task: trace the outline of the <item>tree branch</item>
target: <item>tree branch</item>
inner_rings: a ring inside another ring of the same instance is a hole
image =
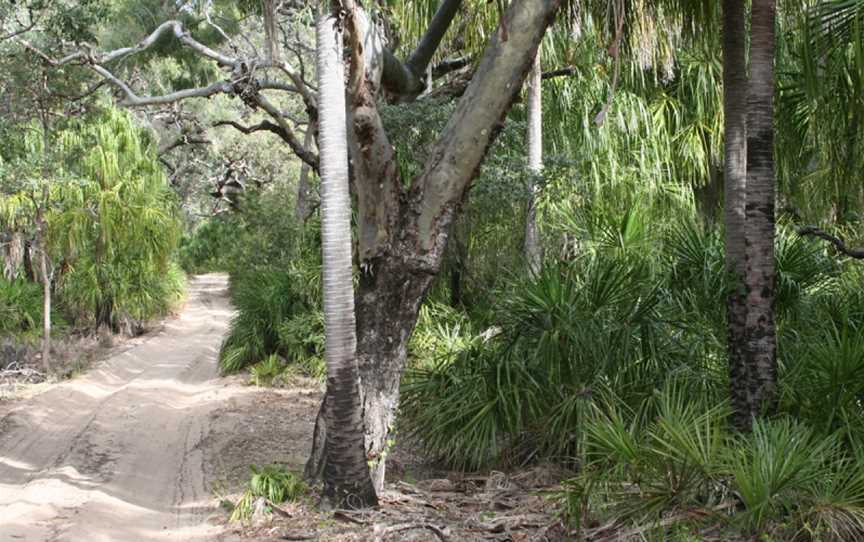
[[[828,233],[814,226],[805,226],[798,230],[798,234],[801,236],[811,235],[827,241],[833,244],[838,251],[852,258],[859,259],[864,259],[864,247],[860,248],[851,248],[847,247],[844,241],[839,238]]]
[[[124,93],[125,97],[119,104],[126,106],[143,106],[162,105],[196,97],[208,97],[220,93],[230,94],[234,92],[234,87],[232,83],[225,81],[217,82],[206,87],[187,89],[159,96],[138,97],[127,84],[115,76],[111,72],[99,65],[93,65],[92,69],[102,76],[109,82]]]
[[[295,149],[292,143],[297,141],[292,132],[279,125],[267,120],[263,120],[257,124],[248,126],[243,125],[233,120],[221,120],[212,124],[213,127],[230,126],[239,131],[247,135],[261,131],[267,131],[276,134],[291,147],[293,152],[305,163],[309,165],[317,174],[319,171],[319,159],[316,154],[302,147]]]
[[[389,49],[384,49],[384,61],[382,83],[387,91],[402,98],[408,98],[412,99],[422,93],[425,88],[424,73],[440,43],[453,20],[461,5],[461,0],[443,0],[430,23],[429,27],[415,50],[405,63],[398,60]]]
[[[209,140],[202,137],[195,137],[194,135],[186,134],[181,134],[180,136],[170,143],[157,150],[157,156],[161,156],[170,152],[179,147],[187,145],[204,145],[213,143]]]
[[[462,5],[462,0],[443,0],[440,5],[424,35],[406,63],[407,67],[416,77],[421,78],[459,9]]]
[[[567,66],[559,69],[543,72],[542,77],[543,80],[559,77],[563,77],[575,75],[579,72],[575,66]]]
[[[470,57],[464,56],[466,57],[462,57],[451,59],[447,59],[435,65],[432,70],[432,77],[436,79],[467,66],[471,61]]]
[[[461,201],[502,124],[504,117],[521,89],[524,79],[534,60],[539,43],[559,6],[561,0],[524,0],[511,3],[497,30],[492,36],[473,78],[453,115],[429,154],[430,158],[421,173],[411,186],[409,200],[414,212],[408,229],[417,232],[417,236],[409,241],[419,254],[413,264],[420,270],[433,273],[437,272],[448,231]],[[509,33],[508,29],[520,29]]]

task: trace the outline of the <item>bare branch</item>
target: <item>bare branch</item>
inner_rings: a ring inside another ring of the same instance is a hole
[[[246,135],[261,131],[267,131],[276,134],[291,147],[293,152],[305,163],[311,167],[317,174],[319,170],[319,159],[317,155],[301,146],[296,150],[292,142],[299,143],[291,130],[269,121],[264,120],[254,125],[246,126],[232,120],[222,120],[214,123],[212,127],[230,126]]]
[[[543,72],[542,77],[543,80],[559,77],[563,77],[575,75],[579,72],[575,66],[567,66],[559,69]]]
[[[432,69],[432,77],[436,79],[467,66],[471,61],[470,57],[465,56],[457,58],[444,60],[436,65]]]
[[[179,147],[187,145],[202,145],[211,144],[212,142],[205,138],[187,134],[181,134],[180,136],[170,143],[157,150],[157,156],[161,156]]]
[[[811,235],[827,241],[833,244],[838,251],[852,258],[859,259],[864,259],[864,247],[860,248],[851,248],[847,247],[844,241],[839,238],[828,233],[814,226],[805,226],[798,230],[798,234],[801,236]]]
[[[406,62],[407,67],[419,78],[425,71],[445,34],[462,4],[462,0],[444,0],[440,5],[419,44]]]
[[[222,66],[234,67],[239,64],[239,60],[220,53],[195,40],[183,26],[181,22],[176,20],[171,20],[163,23],[147,37],[134,46],[118,49],[110,52],[94,55],[94,61],[104,64],[132,54],[141,52],[154,45],[162,34],[169,31],[173,32],[174,36],[184,44],[202,55],[215,61]]]
[[[91,68],[102,76],[113,85],[120,89],[125,94],[125,98],[120,105],[131,106],[146,106],[167,104],[191,98],[200,97],[208,97],[220,93],[232,94],[234,91],[234,87],[232,83],[227,81],[221,81],[210,85],[206,87],[187,89],[159,96],[151,96],[141,97],[137,96],[127,84],[115,76],[110,71],[99,65],[93,65]]]

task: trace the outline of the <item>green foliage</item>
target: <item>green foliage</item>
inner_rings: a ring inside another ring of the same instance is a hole
[[[271,354],[250,368],[250,374],[252,383],[257,386],[270,386],[278,379],[284,376],[288,371],[288,366],[275,354]]]
[[[145,133],[135,126],[130,116],[118,111],[109,111],[91,119],[85,119],[58,135],[58,143],[66,167],[82,181],[63,185],[57,197],[62,207],[51,222],[51,228],[70,270],[60,280],[61,292],[69,309],[79,321],[135,328],[147,319],[170,310],[182,297],[183,273],[172,261],[179,240],[180,228],[175,201],[164,174]]]
[[[229,248],[232,244],[232,238],[235,234],[234,224],[230,221],[214,218],[198,224],[192,232],[182,237],[179,246],[179,258],[180,264],[185,271],[191,273],[203,273],[226,270],[228,265],[226,260],[230,253]]]
[[[43,311],[42,286],[22,279],[8,280],[0,275],[0,335],[40,334],[41,330]],[[57,316],[55,315],[54,325],[63,325],[56,321]]]
[[[248,484],[248,488],[234,507],[229,521],[246,521],[251,518],[256,500],[263,498],[271,504],[275,505],[283,503],[296,501],[309,490],[301,477],[289,471],[283,465],[271,464],[260,469],[254,465],[250,467],[252,475]]]
[[[9,156],[1,173],[4,194],[0,199],[0,221],[6,229],[21,232],[47,254],[50,268],[56,268],[54,289],[64,311],[75,327],[86,328],[104,324],[130,332],[140,329],[144,321],[174,309],[182,298],[185,283],[183,273],[173,262],[180,230],[176,202],[146,134],[128,114],[113,109],[73,120],[46,140],[40,127],[28,131],[22,145]],[[38,225],[41,214],[45,227]]]

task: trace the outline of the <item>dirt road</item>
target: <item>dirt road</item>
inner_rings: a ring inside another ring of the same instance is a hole
[[[211,428],[219,420],[215,414],[227,404],[255,394],[255,390],[241,385],[228,385],[217,376],[217,351],[231,314],[226,292],[226,276],[213,274],[191,279],[188,303],[179,318],[168,321],[163,329],[102,363],[87,374],[17,404],[0,419],[0,541],[123,541],[156,540],[192,541],[217,539],[219,528],[206,521],[214,512],[214,499],[205,481],[204,439],[212,441]]]

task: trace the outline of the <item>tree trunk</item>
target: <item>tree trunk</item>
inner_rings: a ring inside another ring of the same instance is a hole
[[[45,208],[49,200],[48,186],[44,187],[41,200],[36,209],[36,240],[39,257],[40,278],[43,286],[43,326],[42,349],[42,360],[43,368],[46,373],[50,370],[51,323],[51,276],[49,272],[46,225],[45,218]]]
[[[26,280],[30,282],[35,282],[35,275],[33,267],[32,254],[32,244],[29,240],[25,240],[23,244],[23,254],[22,256],[24,272]]]
[[[351,212],[348,182],[348,159],[341,33],[336,30],[336,19],[322,16],[317,25],[317,54],[320,116],[320,152],[321,158],[323,303],[325,326],[325,356],[327,367],[327,406],[325,413],[327,430],[325,440],[327,456],[324,466],[324,498],[335,507],[361,508],[377,504],[377,496],[371,481],[364,450],[360,389],[356,352],[356,333],[352,273]]]
[[[752,32],[750,82],[747,100],[748,108],[747,128],[748,132],[747,148],[746,261],[745,278],[747,298],[746,334],[747,340],[745,354],[746,364],[749,375],[750,405],[751,416],[766,415],[775,409],[777,397],[776,339],[773,307],[775,288],[775,219],[774,118],[774,62],[776,6],[774,0],[754,0],[752,4]]]
[[[717,215],[722,193],[724,187],[723,182],[724,180],[723,173],[719,165],[712,160],[709,164],[708,179],[704,185],[693,188],[694,200],[697,212],[703,223],[706,227],[710,229],[715,227],[718,219]]]
[[[295,212],[296,219],[302,223],[307,220],[309,213],[309,180],[310,166],[306,162],[302,162],[298,183]],[[314,144],[314,129],[310,120],[304,139],[304,148],[307,152],[311,151]]]
[[[747,165],[746,161],[747,145],[747,97],[745,0],[723,0],[723,74],[725,133],[724,194],[725,246],[726,272],[733,284],[727,299],[727,348],[729,364],[730,392],[733,425],[740,430],[746,430],[750,423],[750,417],[748,384],[749,380],[744,358],[746,313],[746,297],[744,282],[746,252],[745,237],[745,209]]]
[[[51,327],[51,278],[48,269],[47,256],[44,245],[40,242],[40,270],[43,288],[43,327],[42,350],[42,360],[43,368],[46,373],[50,370]]]
[[[8,280],[13,280],[18,276],[23,260],[24,244],[22,234],[17,231],[13,231],[8,236],[8,243],[4,249],[4,262],[3,275]]]
[[[511,4],[498,30],[494,33],[472,81],[430,155],[422,173],[405,188],[395,163],[395,155],[381,124],[372,90],[356,76],[349,87],[351,99],[351,155],[358,202],[358,251],[361,273],[356,305],[358,342],[357,357],[361,379],[366,449],[377,488],[382,488],[388,442],[399,399],[399,385],[407,356],[407,346],[423,300],[439,270],[452,225],[466,193],[518,92],[530,67],[545,29],[552,22],[559,0],[528,0]],[[335,450],[329,449],[334,426],[329,413],[333,408],[333,396],[329,391],[318,419],[311,457],[305,472],[311,477],[323,471],[325,477]],[[354,64],[353,76],[360,72]],[[355,50],[354,63],[360,61]]]
[[[531,175],[540,175],[543,166],[542,159],[542,73],[539,46],[537,53],[534,59],[528,81],[527,104],[527,126],[528,168]],[[538,189],[533,178],[529,187],[529,196],[525,228],[524,253],[530,272],[534,274],[539,273],[542,263],[542,249],[537,228],[536,198]]]

